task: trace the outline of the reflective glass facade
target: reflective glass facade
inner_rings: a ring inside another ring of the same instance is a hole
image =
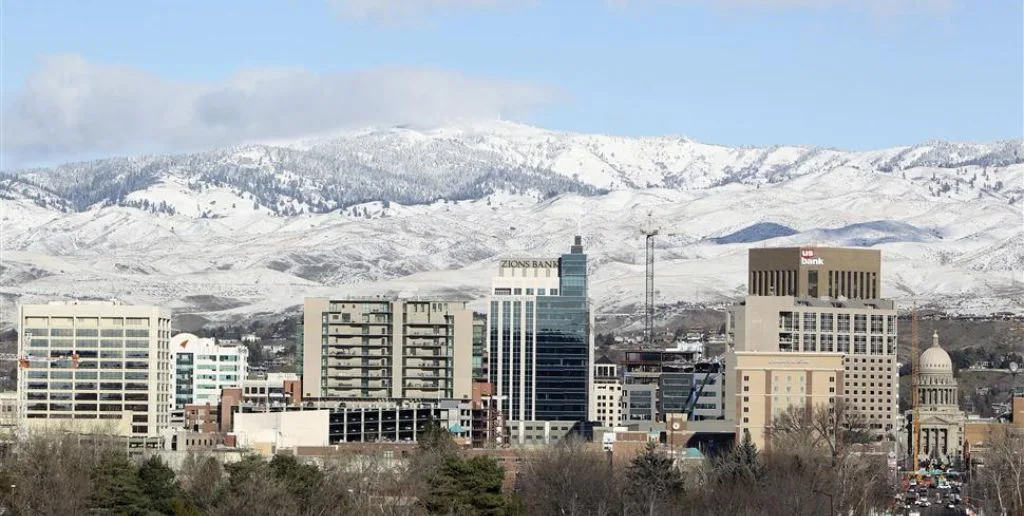
[[[589,315],[586,297],[546,296],[537,298],[536,420],[583,420],[587,418],[589,354]]]

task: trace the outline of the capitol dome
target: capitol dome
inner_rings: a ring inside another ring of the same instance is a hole
[[[933,345],[921,354],[919,369],[922,374],[945,374],[952,375],[953,371],[952,362],[948,353],[942,349],[938,342],[938,335],[937,332],[933,335]]]

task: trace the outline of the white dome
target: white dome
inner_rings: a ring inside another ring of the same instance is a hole
[[[919,369],[922,374],[947,374],[952,375],[953,371],[952,362],[948,353],[939,346],[937,332],[933,336],[933,345],[921,354]]]

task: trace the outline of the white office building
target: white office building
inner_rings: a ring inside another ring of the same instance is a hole
[[[248,374],[248,349],[243,345],[219,345],[214,338],[201,338],[189,333],[180,333],[171,338],[170,347],[172,353],[174,396],[174,409],[172,413],[172,424],[184,423],[184,406],[191,404],[203,404],[218,405],[222,388],[238,387]]]
[[[622,381],[618,371],[618,366],[606,357],[602,357],[596,360],[595,367],[591,407],[590,421],[599,421],[604,427],[616,427],[620,425],[622,417]]]
[[[78,301],[18,306],[19,397],[20,421],[24,426],[48,426],[87,432],[113,433],[128,437],[158,437],[169,425],[170,409],[173,405],[172,373],[169,347],[171,328],[170,312],[157,307],[124,305],[117,302]]]

